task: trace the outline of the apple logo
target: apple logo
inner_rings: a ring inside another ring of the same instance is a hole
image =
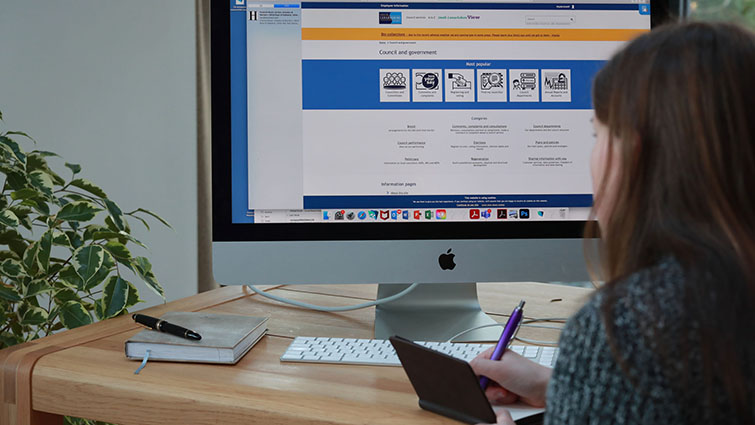
[[[454,261],[455,254],[451,253],[452,249],[450,247],[445,254],[441,254],[438,259],[439,264],[442,270],[452,270],[456,267],[456,263]]]

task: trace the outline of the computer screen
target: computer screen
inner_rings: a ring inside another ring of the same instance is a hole
[[[431,2],[222,0],[213,3],[212,42],[213,149],[213,268],[220,283],[449,283],[524,280],[586,280],[580,238],[593,201],[588,157],[594,143],[590,86],[601,65],[628,40],[650,29],[651,4],[634,0],[580,1],[565,3],[551,1],[445,0]]]

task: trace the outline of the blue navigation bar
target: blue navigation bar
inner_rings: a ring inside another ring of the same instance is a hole
[[[303,209],[363,208],[465,208],[510,207],[591,207],[593,202],[593,194],[545,194],[543,195],[415,195],[381,196],[305,196]]]

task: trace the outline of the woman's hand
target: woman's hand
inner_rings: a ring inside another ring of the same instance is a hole
[[[502,404],[512,403],[520,400],[529,405],[536,407],[544,407],[546,399],[546,390],[551,373],[551,369],[533,362],[510,350],[506,350],[500,361],[493,361],[489,360],[495,348],[490,348],[476,357],[470,363],[475,373],[480,376],[487,376],[491,381],[486,390],[486,395],[491,403]],[[510,416],[502,419],[499,414],[498,424],[506,424],[505,420],[510,420]]]

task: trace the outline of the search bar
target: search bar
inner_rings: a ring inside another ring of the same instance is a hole
[[[575,24],[576,21],[574,15],[560,15],[556,16],[525,16],[525,25],[542,26],[567,26]]]

